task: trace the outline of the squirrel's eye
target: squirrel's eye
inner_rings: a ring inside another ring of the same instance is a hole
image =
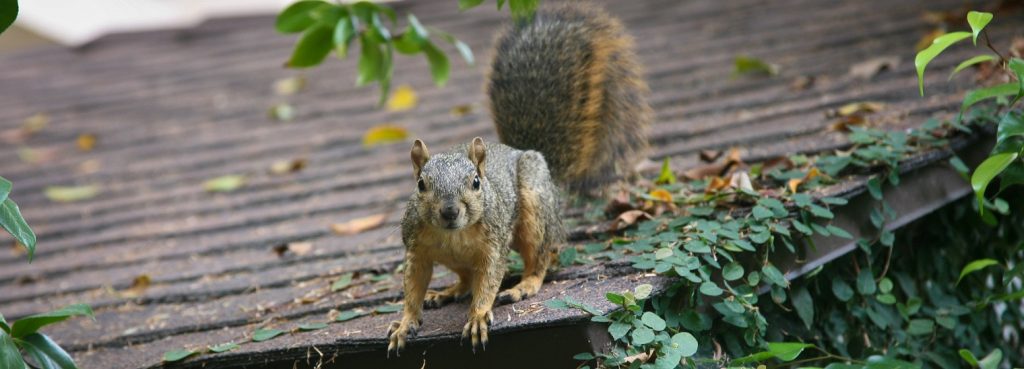
[[[480,180],[479,176],[476,176],[473,181],[472,185],[475,190],[479,190],[480,188]]]
[[[420,192],[422,192],[426,191],[426,186],[424,181],[422,180],[424,179],[419,179],[418,182],[418,188]]]

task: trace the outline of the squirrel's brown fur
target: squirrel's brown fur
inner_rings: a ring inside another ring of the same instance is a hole
[[[578,3],[564,3],[538,12],[532,21],[515,22],[497,39],[492,66],[486,87],[493,119],[502,142],[515,148],[539,151],[543,154],[555,178],[570,190],[590,189],[629,175],[647,151],[647,130],[653,115],[646,100],[648,89],[640,74],[640,67],[632,50],[633,41],[619,21],[598,8]]]
[[[652,115],[646,101],[646,86],[640,78],[630,40],[619,22],[602,11],[575,3],[540,10],[531,20],[516,22],[498,39],[487,91],[499,136],[505,144],[483,142],[480,138],[433,157],[419,139],[410,151],[418,190],[410,197],[402,223],[402,238],[406,248],[403,317],[389,326],[389,351],[399,352],[419,327],[423,305],[434,306],[471,294],[468,323],[464,326],[463,337],[470,337],[474,348],[487,343],[493,301],[517,302],[538,292],[553,256],[567,237],[559,213],[559,192],[552,177],[571,190],[590,190],[629,174],[646,149],[646,130]],[[511,248],[521,255],[525,266],[521,282],[507,291],[497,291],[506,272],[505,260]],[[427,291],[435,262],[446,266],[460,278],[456,284],[440,291]]]

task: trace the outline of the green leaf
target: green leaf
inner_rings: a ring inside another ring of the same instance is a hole
[[[802,353],[804,349],[815,347],[814,345],[802,343],[768,342],[768,351],[776,358],[784,362],[792,361]]]
[[[761,273],[766,281],[770,282],[781,287],[786,287],[790,284],[785,278],[783,274],[774,266],[769,263],[762,268]]]
[[[978,366],[982,369],[997,369],[1002,361],[1003,355],[1001,349],[995,349],[983,358],[978,361]]]
[[[318,322],[316,323],[312,323],[302,324],[298,326],[298,329],[302,331],[309,331],[318,330],[322,329],[327,328],[328,324],[323,322]]]
[[[676,179],[675,175],[672,170],[670,165],[670,161],[669,157],[665,157],[663,161],[660,173],[655,182],[659,184],[676,184]]]
[[[961,358],[967,362],[971,365],[971,367],[977,368],[978,366],[978,361],[974,355],[969,351],[965,349],[960,349],[958,352]]]
[[[734,70],[732,75],[734,78],[741,75],[752,74],[757,74],[771,76],[778,74],[778,67],[756,58],[740,55],[735,58],[734,63]]]
[[[744,271],[743,267],[739,263],[733,262],[723,267],[722,272],[722,277],[726,280],[731,281],[736,280],[742,278]]]
[[[232,342],[228,342],[212,346],[208,346],[208,348],[211,352],[218,353],[226,352],[234,350],[240,347],[240,345],[236,343]]]
[[[683,357],[691,357],[698,351],[698,342],[692,334],[687,332],[681,332],[672,336],[671,340],[672,348],[678,350],[680,355]]]
[[[852,288],[845,282],[838,278],[832,278],[832,290],[837,299],[844,302],[849,301],[853,296],[854,292]]]
[[[981,101],[1002,96],[1015,95],[1020,91],[1020,84],[1015,82],[1011,82],[990,87],[977,89],[968,91],[965,95],[958,118],[958,122],[964,113],[968,108]]]
[[[17,204],[8,197],[0,205],[0,226],[13,236],[18,242],[26,248],[29,262],[31,262],[33,258],[36,245],[36,235],[25,221]]]
[[[922,335],[931,334],[934,330],[934,321],[930,319],[914,319],[909,322],[908,328],[906,329],[908,334],[915,335]]]
[[[838,227],[833,225],[829,225],[825,228],[833,235],[839,237],[848,239],[852,239],[853,237],[851,234],[841,228]]]
[[[18,348],[10,335],[4,332],[0,332],[0,368],[11,369],[27,369],[28,367],[24,361]]]
[[[331,291],[335,292],[343,290],[350,287],[354,274],[350,272],[345,274],[340,277],[336,281],[332,283],[331,287]]]
[[[289,6],[277,16],[275,27],[280,33],[297,33],[303,31],[317,23],[317,19],[313,15],[315,12],[323,7],[332,6],[328,2],[318,1],[299,1]]]
[[[347,310],[340,313],[334,320],[338,322],[342,322],[350,320],[366,314],[361,310]]]
[[[439,30],[434,29],[434,33],[438,34],[441,38],[453,45],[454,45],[462,57],[468,65],[474,65],[475,62],[473,53],[470,47],[450,34]]]
[[[10,334],[10,327],[8,323],[5,319],[1,312],[0,314],[0,330],[5,333]]]
[[[44,195],[52,201],[59,202],[72,202],[84,200],[92,198],[99,194],[100,190],[98,186],[92,185],[88,185],[86,186],[49,186],[44,189]]]
[[[1013,137],[1024,136],[1024,116],[1015,115],[1014,112],[1009,112],[1003,116],[998,125],[996,138],[998,144],[1006,141]]]
[[[650,295],[653,290],[653,286],[650,284],[639,284],[634,289],[634,295],[635,299],[645,299],[650,296]]]
[[[524,19],[528,18],[532,16],[539,3],[539,0],[509,0],[509,5],[510,11],[515,19]]]
[[[34,333],[20,339],[21,346],[25,353],[34,359],[39,368],[44,369],[77,369],[77,367],[69,354],[47,336],[38,333]]]
[[[929,47],[917,53],[915,60],[915,66],[917,71],[919,83],[919,89],[921,96],[924,96],[923,89],[923,78],[925,69],[928,63],[941,53],[944,50],[953,44],[973,35],[968,32],[953,32],[937,37]]]
[[[798,315],[805,325],[806,329],[810,329],[814,321],[814,304],[810,294],[806,288],[802,287],[791,292],[791,296],[790,299]]]
[[[364,32],[360,38],[362,49],[358,65],[357,86],[363,86],[371,82],[379,80],[383,72],[384,68],[383,63],[384,59],[384,55],[378,44],[374,41]]]
[[[271,329],[261,328],[254,331],[252,339],[253,342],[260,342],[269,340],[274,338],[286,332],[278,329]]]
[[[984,213],[984,195],[989,183],[1012,163],[1017,157],[1019,153],[1013,152],[993,155],[988,158],[979,165],[971,177],[971,184],[975,193],[980,213]]]
[[[305,68],[315,66],[321,63],[331,51],[334,45],[333,41],[335,32],[332,26],[318,25],[304,31],[297,43],[290,59],[287,63],[287,67],[298,68]]]
[[[1024,97],[1024,60],[1017,58],[1011,58],[1008,63],[1008,68],[1013,71],[1017,78],[1019,87],[1017,92],[1015,96],[1007,105],[1011,107],[1015,105],[1017,101]]]
[[[971,66],[981,63],[996,60],[997,58],[996,56],[987,54],[973,57],[962,62],[952,71],[948,78],[950,80],[959,72]]]
[[[204,189],[209,192],[230,192],[238,189],[245,185],[246,179],[244,175],[225,175],[208,180],[203,183]]]
[[[20,339],[38,331],[41,327],[63,321],[73,316],[88,316],[92,317],[94,315],[92,310],[88,305],[82,304],[73,304],[55,311],[30,316],[22,318],[14,322],[11,327],[11,334],[15,339]]]
[[[592,360],[595,358],[593,354],[588,352],[584,352],[574,355],[573,358],[575,360],[582,360],[580,361]]]
[[[631,335],[633,345],[642,345],[650,343],[654,340],[655,336],[654,332],[650,329],[646,327],[641,327],[634,330]]]
[[[957,285],[961,282],[963,278],[967,275],[993,265],[999,265],[999,262],[993,259],[981,259],[973,261],[965,266],[960,273],[960,275],[957,281]]]
[[[18,0],[0,0],[0,35],[15,21],[19,12]]]
[[[993,18],[993,14],[985,12],[971,11],[967,14],[967,20],[972,30],[973,36],[973,43],[977,46],[977,39],[979,35],[984,28]]]
[[[193,350],[181,349],[166,352],[163,356],[163,362],[174,362],[182,360],[197,353],[197,352]]]
[[[713,282],[707,281],[700,285],[699,289],[702,294],[710,296],[717,296],[721,295],[724,291]]]
[[[656,331],[663,331],[666,327],[666,322],[660,317],[656,314],[652,312],[645,312],[641,317],[641,321],[648,327]]]
[[[340,58],[347,58],[348,48],[356,33],[351,17],[342,17],[334,27],[332,40],[334,44],[334,47]]]
[[[857,281],[856,283],[858,292],[862,295],[868,296],[873,295],[876,291],[876,284],[873,278],[872,272],[869,268],[865,268],[860,271],[857,277]]]
[[[431,74],[435,83],[439,87],[443,87],[447,82],[449,78],[450,68],[449,62],[447,56],[434,45],[429,42],[423,45],[423,50],[429,62],[431,70]]]
[[[632,327],[630,324],[619,322],[615,322],[609,325],[608,331],[615,340],[618,340],[626,335]]]
[[[757,220],[762,220],[773,216],[773,212],[767,208],[759,205],[753,207],[751,213]]]
[[[384,314],[397,312],[403,309],[403,304],[399,303],[395,304],[389,304],[385,304],[377,307],[375,310],[376,313]]]
[[[468,10],[481,4],[485,0],[459,0],[458,2],[459,10],[462,11]]]
[[[0,176],[0,203],[4,202],[8,197],[12,189],[12,183],[8,180]]]

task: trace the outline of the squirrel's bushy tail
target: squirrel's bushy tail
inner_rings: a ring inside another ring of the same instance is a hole
[[[653,115],[647,101],[648,89],[641,76],[640,67],[632,50],[633,42],[619,21],[600,9],[577,3],[565,3],[540,9],[531,20],[514,22],[497,38],[492,66],[486,88],[494,121],[501,141],[516,148],[535,150],[543,154],[555,178],[570,190],[592,189],[632,174],[636,163],[645,156],[647,148],[647,130]]]

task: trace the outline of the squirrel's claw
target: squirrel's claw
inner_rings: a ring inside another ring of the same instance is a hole
[[[462,338],[469,337],[471,341],[473,353],[475,353],[478,346],[485,350],[488,342],[488,334],[489,326],[493,320],[493,313],[489,311],[485,314],[481,314],[476,316],[471,316],[469,320],[464,327]]]
[[[387,357],[390,358],[391,353],[394,352],[396,357],[400,356],[400,352],[405,348],[407,338],[415,337],[418,331],[419,324],[407,322],[403,321],[394,321],[390,323],[387,331],[387,335],[389,339],[389,343],[387,351]]]

